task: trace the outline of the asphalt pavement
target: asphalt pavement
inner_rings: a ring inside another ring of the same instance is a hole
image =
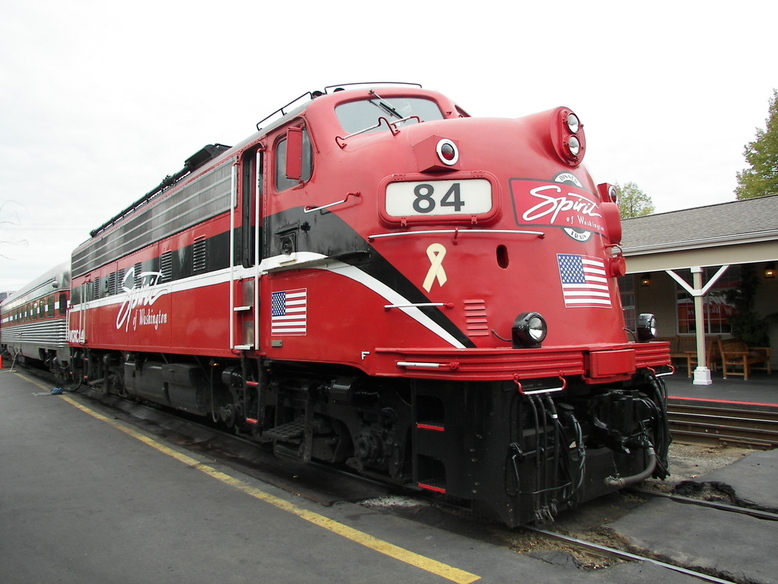
[[[653,499],[641,507],[611,524],[611,528],[638,549],[650,550],[672,561],[713,573],[735,581],[769,584],[778,582],[778,555],[775,550],[778,539],[778,522],[760,519],[746,515],[706,508],[665,499]],[[739,505],[778,514],[778,450],[755,452],[730,465],[696,478],[693,482],[702,485],[711,485],[716,491],[731,494]]]

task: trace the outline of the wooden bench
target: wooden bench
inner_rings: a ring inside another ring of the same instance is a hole
[[[689,351],[696,351],[696,337],[676,336],[674,337],[666,337],[652,339],[655,341],[669,342],[670,346],[669,348],[672,359],[686,359],[686,353]]]
[[[721,341],[719,336],[705,336],[705,345],[706,361],[705,366],[711,371],[717,371],[718,367],[718,363],[722,360],[720,348]],[[698,367],[698,356],[696,348],[696,338],[695,341],[695,350],[686,352],[687,366],[687,371],[688,377],[692,377],[694,368]]]
[[[743,376],[744,380],[748,380],[749,374],[751,369],[763,369],[772,374],[770,359],[771,355],[771,348],[767,347],[748,347],[746,343],[737,339],[728,339],[719,342],[719,350],[721,355],[724,380],[730,375]],[[760,367],[753,367],[759,364],[763,365]]]
[[[673,337],[656,338],[655,341],[664,341],[670,343],[670,353],[672,359],[679,359],[686,362],[688,376],[691,377],[693,373],[693,369],[697,366],[697,353],[696,336],[677,336]],[[717,363],[721,360],[717,342],[721,338],[718,336],[706,336],[706,366],[713,371],[717,370]]]

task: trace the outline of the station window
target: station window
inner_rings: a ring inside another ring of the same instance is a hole
[[[724,334],[731,333],[731,326],[728,320],[736,314],[734,306],[726,299],[727,292],[739,285],[740,271],[738,266],[730,266],[714,285],[703,299],[703,309],[705,334]],[[676,303],[678,334],[691,334],[696,333],[696,326],[694,306],[694,300],[683,288],[676,284]],[[704,268],[703,277],[703,283],[707,283],[714,274],[718,271],[718,267]],[[682,273],[680,274],[689,284],[693,283],[691,273]]]
[[[286,174],[287,142],[286,138],[283,138],[276,143],[275,152],[275,190],[279,192],[292,188],[299,185],[301,181],[287,178]],[[311,178],[313,166],[312,145],[307,131],[304,127],[302,134],[303,134],[303,148],[302,173],[301,182],[307,182]]]

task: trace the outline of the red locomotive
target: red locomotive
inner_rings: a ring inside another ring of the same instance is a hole
[[[512,525],[549,520],[561,509],[651,475],[665,477],[669,442],[664,387],[657,373],[671,363],[667,344],[650,343],[652,318],[645,314],[639,340],[627,337],[616,278],[624,273],[619,218],[613,187],[595,184],[581,164],[586,150],[585,130],[572,110],[562,107],[519,119],[474,119],[443,95],[412,85],[371,86],[339,87],[307,94],[276,112],[276,118],[238,146],[209,145],[187,160],[183,169],[98,229],[73,254],[69,338],[75,375],[103,391],[144,399],[216,419],[271,446],[278,455],[348,465],[369,476],[462,499]]]

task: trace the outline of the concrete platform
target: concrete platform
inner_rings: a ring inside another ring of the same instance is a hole
[[[5,371],[0,372],[0,583],[53,582],[211,583],[216,582],[397,582],[397,578],[422,582],[441,582],[441,576],[428,570],[450,572],[462,582],[476,578],[457,566],[460,543],[450,542],[448,533],[422,529],[414,541],[392,524],[369,527],[368,510],[354,506],[323,508],[217,465],[199,455],[157,444],[154,439],[107,418],[100,419],[73,405],[83,401],[78,394],[53,396],[40,384]],[[382,528],[378,546],[366,529]],[[375,549],[382,546],[401,560]],[[397,551],[415,548],[405,556]],[[506,557],[504,564],[521,558]]]
[[[203,456],[160,441],[102,412],[78,393],[52,397],[49,386],[3,369],[0,373],[0,582],[7,584],[63,582],[137,583],[290,582],[346,583],[449,582],[537,582],[617,584],[696,583],[696,579],[649,564],[628,562],[593,572],[517,554],[509,549],[344,501],[327,508],[215,463]]]
[[[684,565],[712,571],[737,581],[769,584],[778,582],[778,555],[775,550],[778,539],[778,522],[758,519],[748,516],[660,499],[650,501],[632,513],[612,523],[610,527],[627,539],[638,548],[651,550]],[[731,489],[739,502],[762,510],[778,512],[778,450],[754,452],[733,464],[696,479],[694,483],[714,483],[721,489]]]
[[[693,380],[688,377],[683,369],[675,374],[664,378],[667,385],[669,398],[673,400],[685,401],[714,402],[735,407],[766,409],[778,408],[778,374],[754,373],[747,382],[741,378],[733,378],[723,379],[720,373],[713,373],[713,384],[705,386],[693,384]]]
[[[778,450],[755,452],[732,464],[696,479],[695,482],[724,484],[731,488],[735,497],[740,505],[778,513]],[[775,543],[778,544],[778,524],[775,524]]]

